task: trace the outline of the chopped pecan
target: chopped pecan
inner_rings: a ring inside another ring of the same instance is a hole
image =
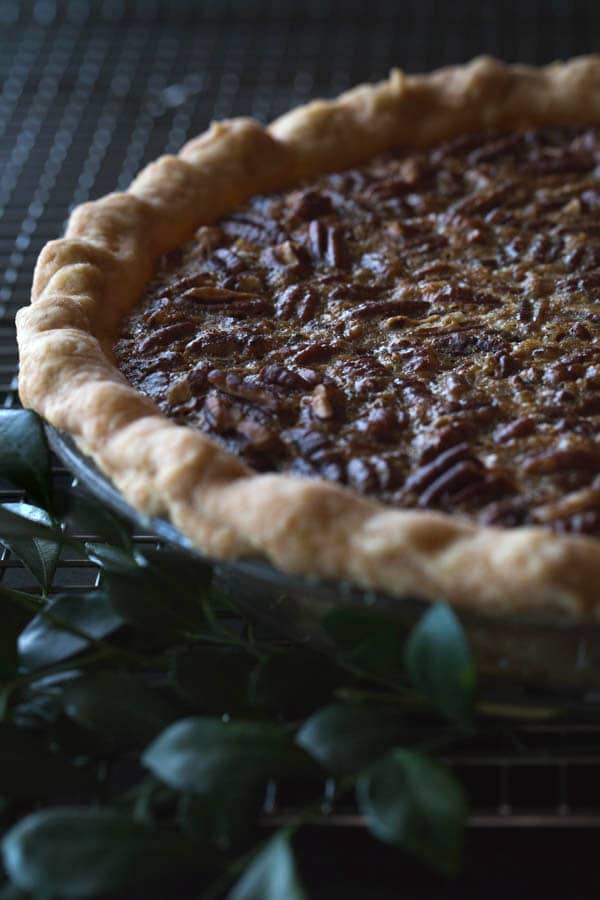
[[[533,307],[530,298],[524,298],[520,301],[518,312],[518,316],[521,321],[526,323],[531,321],[533,317]]]
[[[243,213],[234,213],[221,222],[221,226],[225,234],[243,238],[248,241],[264,245],[278,242],[284,235],[282,230],[277,220],[264,215],[245,212]]]
[[[336,352],[336,345],[324,341],[311,343],[297,350],[293,356],[293,361],[297,364],[301,366],[307,363],[312,363],[325,362],[332,358]]]
[[[420,454],[419,461],[422,464],[426,464],[439,457],[440,455],[451,447],[461,444],[465,445],[465,443],[472,435],[473,429],[466,422],[452,422],[443,426],[430,435]]]
[[[420,316],[427,312],[429,308],[429,304],[424,301],[412,299],[391,299],[393,300],[368,301],[350,309],[345,315],[347,318],[356,319],[372,319],[384,316],[396,316],[400,315],[413,316]]]
[[[466,486],[475,484],[479,486],[482,480],[482,467],[480,462],[470,459],[464,459],[457,462],[444,471],[433,481],[427,487],[419,496],[419,506],[428,506],[446,495],[455,494]]]
[[[297,463],[297,468],[305,472],[316,472],[326,478],[345,483],[347,475],[345,462],[342,454],[336,447],[330,436],[319,430],[312,430],[296,429],[291,431],[287,435],[301,455],[300,459]]]
[[[473,150],[468,155],[468,161],[472,164],[479,164],[483,162],[491,162],[499,157],[503,157],[514,152],[522,143],[525,136],[521,133],[513,133],[515,134],[504,135],[499,138],[492,138]]]
[[[314,386],[321,382],[322,378],[315,370],[304,366],[300,366],[296,371],[301,376],[308,386]]]
[[[139,343],[139,353],[144,353],[150,350],[154,351],[159,348],[168,346],[179,341],[193,333],[196,329],[195,323],[183,321],[162,327],[151,333]]]
[[[302,455],[312,459],[315,454],[319,454],[323,451],[328,451],[333,449],[333,443],[329,435],[320,430],[309,429],[294,429],[289,432],[288,436]]]
[[[562,384],[565,382],[575,381],[583,375],[585,371],[585,367],[582,363],[561,361],[546,368],[544,375],[544,382],[551,384]]]
[[[201,396],[207,391],[209,384],[208,378],[209,368],[208,364],[204,363],[197,366],[191,370],[187,378],[191,394],[194,396]]]
[[[166,300],[181,296],[183,292],[192,287],[211,283],[212,279],[209,273],[205,272],[201,272],[177,277],[167,284],[161,286],[161,292],[165,295],[164,299]],[[162,302],[160,298],[158,302]]]
[[[492,187],[470,194],[453,204],[452,209],[453,213],[465,213],[481,215],[491,211],[497,209],[510,194],[511,189],[511,185],[506,185],[498,188]]]
[[[263,280],[256,274],[246,272],[241,274],[225,279],[223,286],[229,288],[242,292],[246,292],[252,294],[252,296],[259,296],[263,294],[265,287]]]
[[[329,383],[321,383],[314,388],[311,397],[311,406],[313,414],[320,420],[328,420],[333,418],[338,415],[343,411],[345,400],[343,392],[335,386]]]
[[[327,248],[328,234],[327,229],[323,222],[318,219],[314,219],[310,223],[308,232],[309,244],[312,255],[318,260],[324,258]]]
[[[226,372],[215,369],[208,373],[208,381],[219,390],[232,396],[246,401],[250,403],[270,409],[276,410],[279,405],[278,399],[273,392],[252,382],[245,379],[236,373]]]
[[[558,447],[526,458],[523,463],[524,470],[531,474],[551,474],[557,471],[566,470],[584,470],[592,472],[600,471],[600,445],[596,446],[564,448]]]
[[[319,219],[315,219],[310,222],[308,234],[310,249],[313,257],[321,261],[325,261],[334,268],[345,268],[349,261],[348,249],[342,228],[337,225],[326,225]]]
[[[218,226],[210,225],[212,226],[202,226],[198,228],[194,236],[197,247],[201,254],[205,257],[214,252],[219,246],[223,239],[223,234],[221,230]]]
[[[266,383],[273,384],[292,389],[304,390],[314,384],[313,380],[308,378],[302,373],[307,370],[292,370],[284,366],[275,364],[271,364],[263,368],[260,373],[261,379]]]
[[[285,319],[296,318],[303,323],[307,322],[314,318],[319,308],[320,302],[320,298],[318,293],[313,287],[297,284],[288,287],[281,293],[277,299],[276,308],[277,315]]]
[[[592,335],[589,329],[581,322],[577,322],[570,328],[568,332],[569,336],[577,339],[587,341],[592,339]]]
[[[463,283],[451,283],[432,293],[427,293],[426,296],[430,303],[451,303],[471,305],[478,305],[488,307],[498,307],[502,305],[502,301],[489,291],[481,291]]]
[[[223,357],[228,356],[240,349],[240,342],[236,335],[220,331],[205,331],[196,337],[185,346],[185,353],[192,356],[200,354],[208,353],[216,357]]]
[[[327,260],[332,267],[343,268],[347,266],[349,261],[349,254],[345,238],[342,229],[336,225],[332,225],[327,228],[327,243],[326,256]]]
[[[334,414],[334,409],[328,398],[325,390],[325,386],[323,384],[315,386],[311,399],[311,405],[313,413],[319,419],[325,420],[333,418]]]
[[[534,433],[537,426],[535,418],[531,416],[523,416],[510,423],[499,426],[494,432],[494,440],[498,442],[503,443],[519,438],[528,436]]]
[[[591,486],[568,494],[555,502],[536,507],[535,520],[545,523],[559,519],[569,519],[576,515],[589,510],[600,511],[600,487]]]
[[[393,355],[400,360],[403,373],[416,374],[425,372],[436,371],[438,367],[438,359],[437,355],[432,349],[426,348],[419,350],[412,348],[401,348]],[[449,376],[453,378],[457,379],[461,376]]]
[[[216,286],[208,285],[201,285],[186,290],[182,295],[184,299],[196,301],[209,304],[215,304],[230,303],[236,301],[243,301],[255,298],[255,294],[247,292],[232,290]]]
[[[220,307],[219,313],[226,316],[240,319],[252,317],[268,317],[274,314],[274,307],[270,302],[257,298],[244,300],[224,304]]]
[[[389,442],[395,440],[401,431],[406,425],[406,417],[402,411],[395,410],[390,407],[380,406],[371,409],[365,417],[357,420],[355,426],[359,432],[364,434],[373,440],[384,442]]]
[[[448,469],[452,467],[456,462],[471,458],[471,448],[468,443],[462,442],[444,451],[425,464],[416,469],[413,473],[407,480],[405,486],[405,490],[420,492],[433,482]]]
[[[155,371],[173,372],[179,370],[183,361],[182,353],[174,350],[166,350],[156,355],[153,354],[144,367],[144,372],[149,373]]]
[[[220,247],[211,255],[211,260],[217,268],[231,275],[234,275],[243,272],[247,267],[247,263],[234,251],[228,247]]]
[[[292,214],[298,218],[303,220],[310,221],[333,213],[334,211],[330,198],[314,190],[304,190],[296,199],[292,209]]]
[[[192,395],[191,387],[187,377],[183,376],[172,384],[168,391],[167,397],[169,405],[173,406],[187,401]]]
[[[562,254],[564,247],[564,239],[559,236],[552,237],[546,234],[542,234],[534,238],[530,245],[528,252],[529,258],[540,263],[548,263],[556,261]]]
[[[246,440],[253,454],[268,455],[271,457],[281,457],[285,455],[286,449],[284,444],[280,437],[272,427],[260,421],[254,416],[246,414],[240,420],[237,424],[236,429],[237,433],[242,435]]]
[[[516,490],[516,484],[506,474],[490,472],[478,467],[479,477],[474,477],[452,494],[452,502],[461,507],[485,507],[493,502],[498,502],[500,498],[514,494]]]
[[[454,264],[446,261],[438,260],[434,262],[429,262],[413,271],[413,276],[417,281],[435,279],[441,279],[451,277],[456,273],[456,268]]]
[[[208,425],[218,433],[223,434],[235,430],[242,417],[242,410],[231,399],[218,394],[215,392],[210,392],[206,398],[202,409]]]
[[[293,241],[287,240],[277,245],[267,249],[267,259],[270,264],[283,268],[296,275],[301,275],[307,271],[309,263],[309,258],[304,248],[296,244]]]
[[[497,365],[497,370],[499,378],[505,378],[519,371],[520,365],[517,359],[512,355],[505,353],[494,354]]]
[[[349,461],[347,467],[347,477],[350,484],[363,493],[376,493],[393,489],[401,483],[401,467],[396,460],[380,456],[372,456],[367,458],[355,457]]]

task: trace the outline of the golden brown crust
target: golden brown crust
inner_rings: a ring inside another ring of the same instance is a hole
[[[135,506],[147,513],[166,516],[209,556],[264,555],[285,571],[351,581],[364,587],[445,600],[491,613],[514,612],[584,618],[599,617],[600,543],[593,538],[557,536],[541,528],[483,529],[454,517],[422,511],[391,510],[334,484],[281,475],[258,475],[198,431],[175,425],[123,379],[111,362],[110,342],[118,322],[136,303],[158,257],[257,192],[271,191],[325,171],[354,165],[394,145],[423,145],[478,127],[600,123],[600,57],[587,57],[538,69],[507,65],[485,58],[423,76],[405,76],[398,72],[380,84],[356,88],[333,101],[317,101],[287,114],[266,128],[246,118],[220,123],[185,146],[177,157],[164,157],[146,168],[125,192],[79,207],[70,219],[65,238],[46,245],[36,267],[31,306],[20,310],[17,320],[21,360],[20,393],[24,404],[37,410],[54,425],[71,433]]]

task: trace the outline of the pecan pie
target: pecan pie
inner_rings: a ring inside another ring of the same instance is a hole
[[[22,400],[75,436],[136,507],[167,516],[205,552],[217,557],[263,555],[286,571],[343,579],[393,593],[443,599],[482,610],[597,617],[600,554],[600,59],[586,58],[537,70],[485,60],[423,76],[392,75],[389,81],[294,111],[266,128],[246,119],[218,124],[173,157],[164,157],[142,172],[127,191],[76,209],[64,239],[48,245],[37,264],[32,306],[19,313]]]
[[[331,479],[394,506],[438,509],[465,514],[481,522],[510,526],[541,522],[557,530],[600,535],[600,476],[600,389],[600,179],[594,170],[600,162],[600,128],[578,127],[503,133],[470,133],[415,154],[409,151],[378,158],[364,166],[327,176],[282,194],[260,196],[214,225],[200,228],[193,241],[166,256],[143,301],[124,325],[114,350],[120,370],[168,415],[211,434],[255,469],[285,471]]]

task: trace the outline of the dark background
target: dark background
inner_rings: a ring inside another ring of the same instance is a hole
[[[71,206],[126,185],[149,159],[173,151],[214,119],[247,113],[265,121],[313,96],[332,96],[359,81],[383,77],[393,65],[416,71],[465,60],[483,51],[510,60],[538,63],[594,51],[600,39],[600,2],[469,2],[354,0],[287,2],[148,0],[137,2],[77,0],[24,2],[0,0],[0,405],[15,406],[16,355],[13,325],[15,309],[27,302],[34,261],[44,241],[59,235]],[[359,824],[337,824],[303,833],[298,842],[302,871],[312,897],[383,898],[503,898],[592,898],[600,885],[596,862],[600,817],[600,776],[599,733],[587,722],[555,732],[541,730],[530,753],[504,747],[494,755],[474,747],[470,772],[474,807],[488,810],[470,828],[464,875],[450,884],[428,875],[400,854],[370,840]],[[57,587],[93,584],[95,576],[65,561],[58,572]],[[27,576],[6,552],[0,558],[0,579],[25,588]]]
[[[266,120],[317,95],[332,96],[358,82],[385,76],[393,65],[416,71],[465,60],[483,51],[506,59],[538,63],[594,50],[600,33],[600,3],[559,0],[482,2],[431,0],[305,0],[169,0],[0,0],[0,335],[6,338],[0,349],[0,401],[13,402],[11,384],[16,360],[10,328],[15,309],[27,301],[33,263],[43,243],[59,233],[70,206],[126,185],[145,163],[163,152],[174,152],[186,139],[205,129],[211,119],[246,114]]]

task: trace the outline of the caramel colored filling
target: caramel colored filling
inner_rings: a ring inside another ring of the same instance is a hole
[[[258,197],[214,226],[200,228],[193,240],[164,258],[140,305],[124,324],[115,348],[118,365],[129,380],[178,422],[202,429],[259,471],[273,470],[327,478],[398,507],[431,508],[465,515],[480,522],[512,526],[531,523],[577,533],[600,534],[600,129],[558,128],[519,133],[474,133],[418,153],[402,152],[375,159],[363,167],[326,176],[285,193]]]

